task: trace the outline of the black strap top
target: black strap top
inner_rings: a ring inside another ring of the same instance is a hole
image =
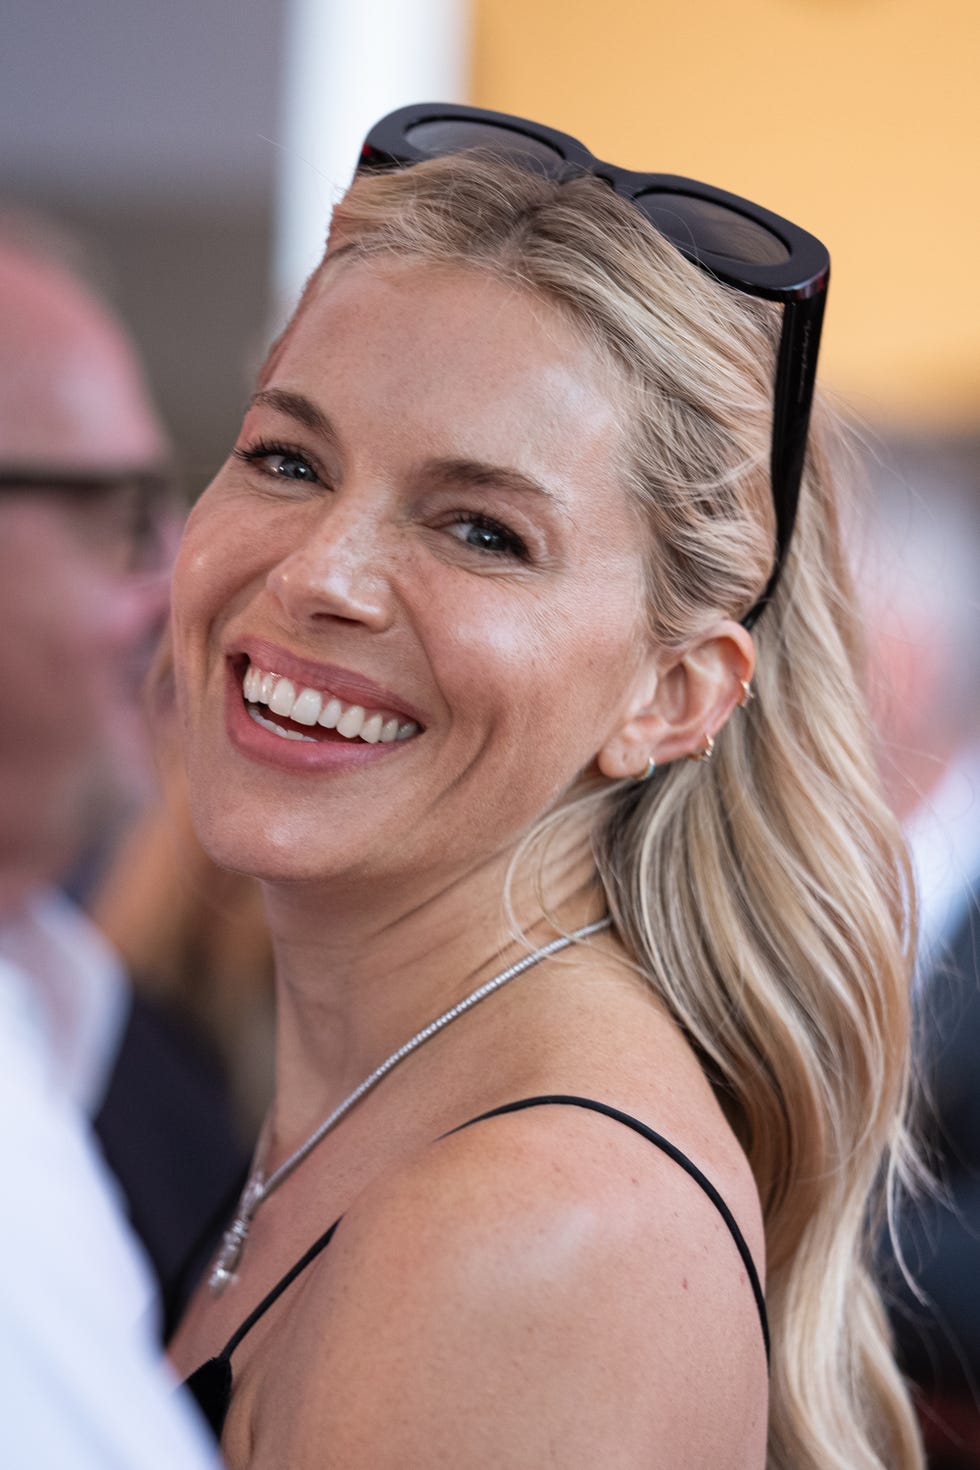
[[[756,1268],[747,1244],[727,1204],[712,1183],[684,1153],[666,1139],[630,1115],[602,1102],[571,1095],[545,1095],[518,1100],[490,1110],[453,1129],[453,1133],[489,1118],[541,1105],[572,1105],[603,1114],[632,1129],[666,1154],[696,1182],[719,1212],[734,1241],[746,1271],[757,1304],[767,1361],[770,1354],[769,1332],[764,1297]],[[231,1356],[246,1335],[292,1283],[329,1244],[339,1224],[339,1218],[318,1238],[245,1319],[219,1354],[206,1362],[187,1379],[185,1385],[197,1401],[204,1415],[219,1439],[227,1416],[233,1386]]]

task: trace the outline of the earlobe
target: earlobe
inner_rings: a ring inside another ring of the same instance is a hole
[[[653,775],[658,763],[654,756],[648,752],[642,752],[631,744],[618,743],[608,744],[598,753],[597,764],[602,775],[611,780],[629,780],[642,783],[646,781]]]
[[[622,723],[608,739],[597,754],[596,760],[600,773],[611,780],[627,780],[644,781],[649,779],[658,763],[657,744],[663,728],[663,721],[658,709],[661,679],[655,660],[651,659],[634,682],[632,697],[627,705]]]

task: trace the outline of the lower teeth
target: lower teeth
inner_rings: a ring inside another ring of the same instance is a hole
[[[246,704],[247,712],[255,723],[283,738],[310,743],[317,743],[314,737],[302,734],[297,731],[287,730],[259,714],[254,705]]]

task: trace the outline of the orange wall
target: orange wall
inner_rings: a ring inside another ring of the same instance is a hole
[[[936,427],[960,427],[980,423],[980,214],[980,0],[654,0],[474,0],[472,99],[480,104],[537,116],[579,136],[596,152],[629,166],[689,174],[753,198],[818,234],[832,250],[833,275],[822,359],[823,382],[845,396],[863,417]]]

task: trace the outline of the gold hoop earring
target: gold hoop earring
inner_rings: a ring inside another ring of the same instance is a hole
[[[742,708],[751,702],[755,696],[750,682],[746,680],[741,680],[740,682],[743,693],[742,697],[738,702],[738,707]]]
[[[711,760],[714,749],[714,738],[705,731],[705,739],[706,743],[703,749],[699,751],[693,751],[688,754],[688,759],[705,763]]]
[[[638,774],[630,776],[631,780],[638,783],[642,783],[648,780],[653,774],[656,768],[656,762],[651,756],[648,760],[647,765],[644,771]]]

